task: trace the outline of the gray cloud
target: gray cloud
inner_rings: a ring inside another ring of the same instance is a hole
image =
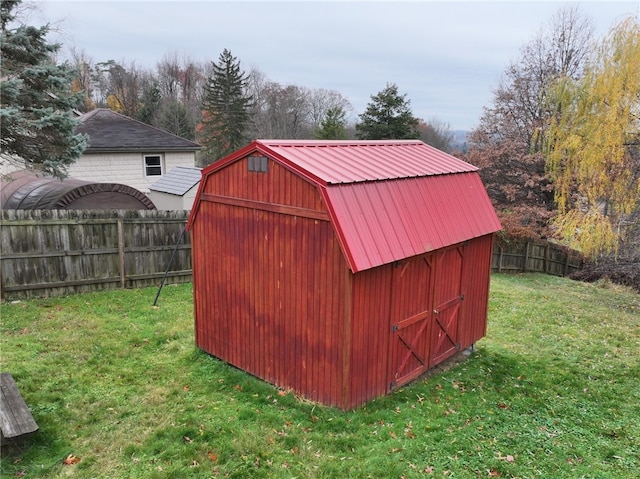
[[[425,119],[437,118],[455,129],[470,129],[476,125],[484,106],[489,106],[500,76],[510,61],[517,60],[520,48],[567,2],[515,1],[478,2],[443,1],[365,2],[361,1],[285,2],[259,1],[67,1],[49,0],[41,3],[44,15],[49,22],[58,24],[61,43],[85,53],[96,62],[112,59],[152,68],[168,53],[177,52],[197,61],[216,61],[222,49],[227,48],[240,59],[245,70],[255,66],[270,79],[279,83],[336,90],[350,100],[357,113],[361,113],[370,99],[389,82],[396,83],[402,93],[406,93],[415,115]],[[626,13],[638,14],[638,1],[590,1],[580,3],[581,10],[595,21],[601,36]]]

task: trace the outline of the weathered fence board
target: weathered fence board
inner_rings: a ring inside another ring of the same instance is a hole
[[[180,236],[188,218],[188,211],[89,210],[85,211],[61,210],[2,210],[2,221],[0,251],[0,278],[2,298],[7,299],[63,295],[90,291],[123,287],[142,287],[156,285],[163,276],[174,251],[175,253],[166,281],[170,283],[191,281],[191,249],[188,235]]]
[[[191,282],[191,247],[188,233],[180,236],[188,218],[188,211],[124,210],[90,210],[84,211],[62,210],[0,210],[2,223],[0,230],[0,298],[5,299],[19,299],[33,297],[49,297],[114,288],[155,286],[160,283],[170,260],[174,256],[166,279],[166,283]],[[571,274],[582,267],[582,259],[579,254],[549,243],[510,239],[495,242],[491,269],[496,272],[540,272],[562,276]]]
[[[492,262],[492,271],[497,272],[540,272],[560,276],[570,275],[582,267],[583,259],[579,253],[551,243],[539,243],[533,241],[510,239],[506,241],[495,241]]]

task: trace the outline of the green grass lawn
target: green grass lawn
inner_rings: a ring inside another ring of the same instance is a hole
[[[152,306],[157,289],[125,290],[1,305],[0,370],[11,371],[41,430],[25,443],[2,450],[1,477],[162,478],[272,478],[465,478],[488,477],[549,478],[633,478],[640,469],[640,296],[615,286],[586,284],[544,275],[492,276],[488,333],[469,360],[423,379],[348,413],[315,404],[264,383],[201,352],[194,347],[191,284],[165,287],[156,308]]]

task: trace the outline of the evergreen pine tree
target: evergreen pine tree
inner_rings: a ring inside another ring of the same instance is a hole
[[[136,115],[136,119],[150,125],[156,125],[159,112],[161,106],[162,96],[156,81],[143,90],[141,106]]]
[[[335,106],[328,109],[315,135],[317,139],[330,140],[337,140],[346,139],[347,136],[346,131],[346,122],[345,118],[346,114],[343,108],[339,106]]]
[[[247,142],[246,133],[250,124],[250,108],[252,101],[252,97],[246,94],[246,86],[248,78],[240,68],[240,62],[233,56],[229,50],[224,49],[219,58],[218,63],[212,62],[212,75],[208,78],[204,87],[202,122],[200,127],[201,141],[204,147],[204,153],[210,163],[215,161],[244,146]]]
[[[159,109],[158,116],[158,127],[161,129],[186,139],[193,139],[194,133],[194,126],[189,120],[186,107],[181,102],[170,100]]]
[[[372,101],[368,105],[364,113],[360,115],[361,123],[356,124],[357,135],[358,139],[371,140],[396,139],[419,139],[418,120],[414,116],[409,106],[410,101],[406,99],[406,95],[399,94],[397,85],[388,83],[382,91],[371,97]]]
[[[74,95],[71,90],[74,71],[67,65],[56,65],[51,56],[60,49],[60,45],[47,43],[46,36],[49,30],[48,25],[40,28],[23,25],[13,26],[16,19],[14,10],[22,0],[3,0],[0,4],[0,45],[1,49],[0,86],[0,147],[1,161],[14,163],[39,170],[47,174],[62,178],[67,176],[67,167],[80,157],[87,144],[85,135],[74,134],[78,121],[73,114],[73,110],[82,103],[82,91]]]

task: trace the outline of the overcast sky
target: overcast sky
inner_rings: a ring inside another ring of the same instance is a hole
[[[593,20],[600,38],[625,16],[640,14],[640,0],[564,2],[522,1],[350,1],[176,1],[155,0],[149,1],[35,0],[41,7],[40,16],[55,27],[65,51],[73,47],[97,63],[112,59],[125,65],[135,62],[136,66],[153,68],[166,54],[176,53],[200,62],[217,61],[223,49],[228,48],[246,72],[255,66],[270,80],[286,85],[335,90],[348,99],[354,107],[354,121],[364,110],[368,102],[389,83],[397,83],[400,93],[407,95],[414,116],[427,120],[436,119],[456,130],[467,130],[476,127],[484,106],[491,106],[494,91],[509,62],[518,60],[520,48],[544,27],[558,10],[569,4],[579,4],[581,11]]]

